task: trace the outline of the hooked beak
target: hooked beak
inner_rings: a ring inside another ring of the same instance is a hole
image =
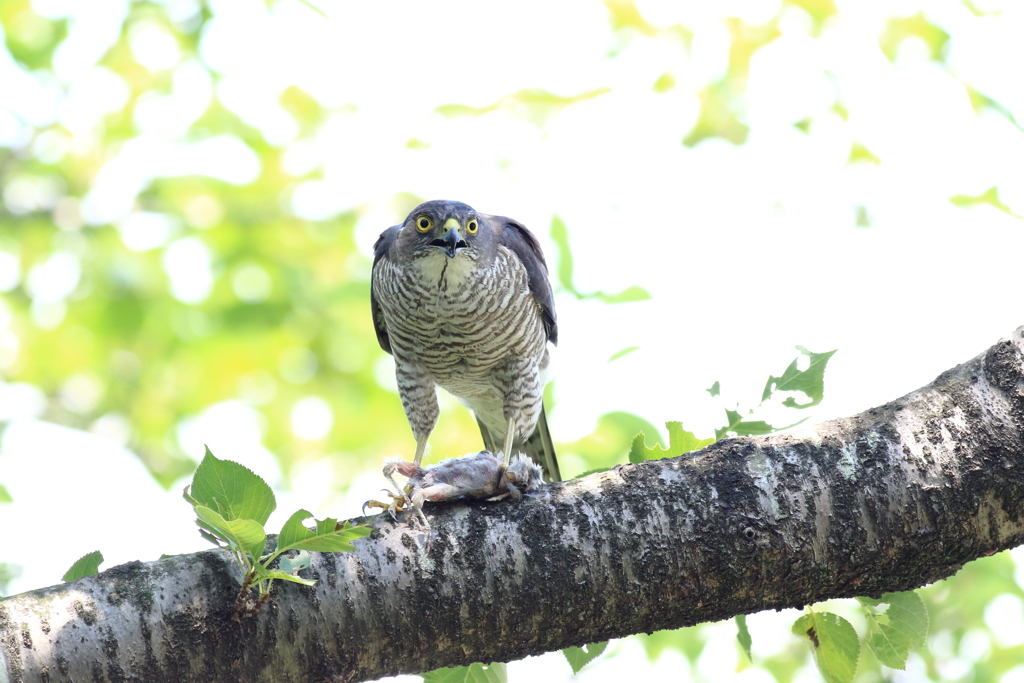
[[[459,224],[454,218],[447,220],[444,226],[449,229],[442,238],[431,241],[430,245],[439,247],[443,249],[449,258],[454,258],[460,249],[469,247],[467,242],[460,237],[458,230]]]

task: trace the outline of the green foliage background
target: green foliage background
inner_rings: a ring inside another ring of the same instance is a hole
[[[161,249],[129,250],[113,224],[85,225],[81,201],[105,163],[139,133],[133,115],[142,102],[171,91],[171,75],[138,64],[128,41],[134,26],[152,22],[174,37],[184,57],[193,57],[213,9],[202,3],[186,16],[171,16],[174,3],[130,2],[119,39],[99,61],[127,85],[128,99],[84,135],[74,136],[60,124],[23,122],[24,140],[0,149],[0,250],[16,259],[21,276],[0,294],[0,376],[6,382],[31,384],[47,398],[42,418],[84,430],[111,423],[127,426],[128,445],[165,486],[193,470],[200,454],[184,452],[177,431],[182,421],[223,400],[242,399],[265,417],[265,445],[278,456],[286,473],[298,462],[329,457],[351,475],[391,453],[410,451],[411,440],[398,399],[376,381],[375,364],[381,356],[368,318],[368,257],[356,249],[353,233],[357,210],[315,222],[295,217],[285,200],[297,181],[282,169],[282,150],[216,98],[186,133],[188,140],[234,135],[259,157],[261,172],[253,182],[239,185],[197,176],[157,177],[139,193],[135,208],[170,218],[178,236],[200,239],[212,255],[214,280],[209,297],[191,304],[173,296]],[[955,579],[924,590],[932,621],[929,648],[912,659],[906,680],[998,681],[1007,671],[1024,678],[1024,634],[999,632],[1000,625],[1018,622],[994,619],[993,599],[1021,612],[1020,568],[1007,553],[970,564]],[[728,22],[730,49],[725,74],[701,93],[700,117],[679,143],[690,148],[714,137],[738,145],[747,141],[744,86],[752,55],[777,37],[785,10],[800,9],[817,32],[839,11],[831,0],[786,0],[772,20],[753,27],[736,18]],[[69,33],[68,19],[46,19],[26,0],[1,0],[0,16],[6,48],[21,70],[52,78],[53,55]],[[644,431],[650,444],[659,432],[641,417],[621,412],[602,416],[593,435],[559,448],[577,456],[585,471],[625,462],[634,435]],[[540,126],[562,109],[601,95],[596,89],[569,96],[529,89],[513,92],[484,107],[454,102],[437,110],[441,116],[471,119],[499,110]],[[893,60],[906,40],[925,45],[938,68],[944,68],[948,34],[921,13],[892,19],[878,30],[879,47]],[[696,37],[691,27],[655,27],[630,0],[606,0],[608,21],[620,41],[675,40],[688,50]],[[28,274],[58,254],[71,254],[80,272],[71,292],[59,302],[34,300]],[[698,627],[637,637],[652,658],[673,649],[693,664],[719,629]],[[328,401],[335,415],[335,426],[323,439],[305,440],[294,435],[288,418],[298,399],[313,395]],[[782,683],[813,674],[805,645],[797,640],[773,654],[759,655],[754,627],[754,665]],[[438,453],[462,453],[479,448],[474,423],[466,411],[450,411],[431,440]],[[293,85],[281,93],[279,102],[305,137],[314,132],[333,110]],[[643,292],[581,294],[572,283],[572,260],[565,250],[552,275],[565,294],[613,302],[641,299]],[[1018,125],[1002,105],[965,82],[975,111],[995,113]],[[959,206],[985,204],[1011,214],[995,189],[950,199]],[[858,681],[895,680],[896,675],[862,654]],[[395,213],[402,214],[424,198],[393,188]],[[850,163],[879,164],[878,157],[862,143],[852,145]],[[659,93],[676,87],[676,76],[667,72],[650,86]],[[557,217],[552,224],[552,240],[564,245],[568,229]],[[0,592],[16,569],[0,562]],[[847,117],[846,105],[838,98],[832,110]],[[0,472],[0,505],[7,502]],[[967,1],[971,13],[986,11]],[[859,220],[871,225],[866,208]],[[863,634],[867,626],[850,618]]]

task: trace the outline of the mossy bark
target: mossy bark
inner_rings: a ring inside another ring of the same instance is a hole
[[[0,600],[0,682],[75,681],[358,681],[479,661],[503,661],[633,633],[680,627],[772,608],[796,607],[826,599],[909,589],[952,575],[967,561],[1024,543],[1024,331],[1023,327],[975,359],[941,375],[931,385],[884,406],[787,435],[731,439],[674,459],[630,465],[549,487],[546,495],[518,503],[471,503],[427,508],[433,528],[430,536],[381,516],[369,520],[375,531],[351,553],[317,554],[303,575],[318,580],[315,587],[276,583],[271,601],[254,617],[233,621],[239,578],[226,551],[209,551],[146,564],[130,563],[73,583]]]

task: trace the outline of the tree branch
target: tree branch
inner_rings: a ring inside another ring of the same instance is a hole
[[[130,563],[73,583],[0,600],[0,682],[75,681],[355,681],[474,662],[503,661],[633,633],[680,627],[772,608],[797,607],[820,600],[909,589],[952,575],[967,561],[1024,543],[1024,326],[976,358],[942,374],[931,385],[865,413],[785,435],[723,440],[701,451],[668,460],[629,465],[550,487],[548,496],[519,503],[473,503],[429,508],[433,538],[380,516],[370,519],[375,531],[352,553],[318,554],[303,575],[319,580],[315,587],[276,583],[271,601],[255,617],[232,622],[239,578],[226,551],[210,551],[148,563]]]

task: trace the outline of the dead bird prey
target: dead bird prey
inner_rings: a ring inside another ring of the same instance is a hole
[[[537,491],[544,485],[542,468],[522,452],[515,456],[502,477],[502,459],[487,450],[445,460],[437,464],[424,467],[397,457],[385,461],[384,474],[394,487],[394,491],[384,489],[393,502],[387,503],[371,500],[362,506],[387,509],[396,520],[397,514],[409,509],[409,501],[417,517],[425,527],[430,528],[421,510],[425,501],[438,503],[469,499],[487,500],[508,497],[518,502],[524,494]],[[396,472],[409,478],[405,487],[401,487],[393,480]]]

